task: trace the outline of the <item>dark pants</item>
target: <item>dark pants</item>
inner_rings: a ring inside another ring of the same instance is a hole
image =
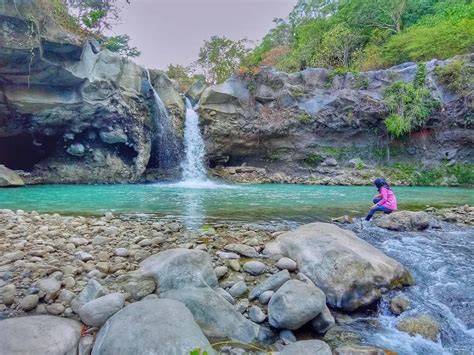
[[[370,210],[365,220],[369,221],[377,211],[385,213],[383,214],[388,214],[392,212],[392,210],[386,207],[382,206],[376,206]],[[373,201],[374,204],[378,203],[381,199],[382,198],[374,198]]]

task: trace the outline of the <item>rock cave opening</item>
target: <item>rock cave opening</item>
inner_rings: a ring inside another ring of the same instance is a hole
[[[60,137],[56,136],[34,136],[27,134],[21,134],[19,135],[4,137],[0,137],[0,163],[11,169],[16,170],[32,171],[35,165],[39,162],[50,156],[57,147]]]
[[[126,162],[127,164],[132,165],[134,164],[134,160],[138,155],[137,151],[131,146],[121,143],[119,143],[114,145],[115,151],[118,156],[122,158],[122,160]]]

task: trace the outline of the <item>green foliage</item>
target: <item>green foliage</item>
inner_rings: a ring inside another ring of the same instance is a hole
[[[310,123],[312,121],[312,117],[307,113],[305,112],[301,112],[297,117],[297,118],[301,123],[306,124]]]
[[[247,40],[243,39],[243,40],[234,41],[226,37],[213,36],[209,41],[205,41],[199,52],[199,57],[195,64],[204,74],[208,82],[213,83],[221,83],[226,80],[229,76],[236,72],[239,67],[242,60],[247,54],[249,50],[246,47]]]
[[[411,122],[407,119],[397,114],[392,114],[385,118],[384,122],[388,132],[395,137],[398,138],[410,132],[412,127],[411,126]]]
[[[323,157],[322,157],[318,154],[314,153],[310,153],[306,155],[306,156],[303,160],[304,163],[308,166],[309,166],[313,167],[318,165],[323,161]]]
[[[434,15],[425,17],[417,23],[403,32],[392,37],[390,39],[384,47],[383,54],[388,64],[395,64],[407,61],[420,61],[429,60],[433,58],[444,59],[455,55],[469,52],[474,49],[474,5],[465,3],[448,6]]]
[[[384,121],[387,129],[389,133],[398,138],[406,134],[415,129],[418,129],[424,126],[426,121],[433,111],[439,104],[439,103],[432,98],[430,91],[423,87],[416,86],[415,83],[395,82],[386,89],[384,96],[384,101],[390,115]],[[423,73],[423,69],[419,69],[420,74],[417,73],[418,80],[422,82]]]
[[[472,1],[462,0],[299,0],[286,19],[275,20],[276,25],[263,39],[261,43],[243,61],[244,66],[256,66],[262,64],[267,53],[280,46],[290,49],[288,53],[277,57],[273,55],[274,60],[269,64],[286,71],[296,71],[309,67],[319,66],[333,68],[341,67],[356,68],[360,70],[370,70],[382,68],[408,61],[423,61],[435,58],[442,59],[474,50],[474,13]]]
[[[420,88],[425,86],[427,75],[427,71],[426,66],[424,63],[420,63],[418,66],[418,70],[417,71],[414,79],[414,83],[413,83],[416,88]]]
[[[365,168],[365,164],[364,163],[360,158],[356,158],[355,164],[355,168],[358,170],[363,170]]]
[[[434,167],[429,167],[418,164],[399,163],[392,166],[384,168],[385,175],[393,181],[402,181],[411,185],[423,185],[421,186],[438,185],[446,181],[448,181],[454,185],[471,186],[474,184],[474,164],[456,164],[449,166],[445,164]]]
[[[190,353],[190,355],[208,355],[208,352],[207,351],[203,351],[199,348],[195,348],[197,349],[193,349]]]
[[[465,98],[472,96],[472,89],[474,78],[474,68],[468,65],[462,61],[458,60],[450,63],[444,66],[439,66],[435,68],[435,73],[440,83],[446,86],[450,90]]]
[[[117,36],[112,36],[106,38],[103,44],[105,47],[113,52],[115,52],[127,57],[138,57],[141,53],[136,47],[132,47],[129,45],[130,37],[127,35],[119,35]]]

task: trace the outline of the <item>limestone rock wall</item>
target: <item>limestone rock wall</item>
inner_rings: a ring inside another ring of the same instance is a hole
[[[390,147],[390,162],[421,162],[434,165],[443,162],[472,162],[474,158],[473,151],[474,135],[472,123],[472,109],[464,100],[441,85],[434,74],[435,66],[446,65],[449,61],[432,60],[426,64],[428,74],[426,84],[434,97],[441,102],[441,108],[429,118],[426,129],[399,140],[392,140],[388,137],[383,121],[388,113],[383,101],[383,94],[388,85],[396,81],[412,82],[418,69],[417,63],[407,63],[384,70],[337,75],[332,78],[327,69],[313,68],[290,74],[267,68],[255,75],[232,78],[220,85],[211,86],[204,91],[199,103],[209,162],[211,166],[235,166],[243,163],[289,174],[310,172],[328,168],[320,164],[327,160],[329,165],[349,166],[353,158],[358,158],[371,165],[385,164],[387,160],[387,147]],[[464,58],[472,66],[474,55],[469,55]]]
[[[127,59],[100,47],[97,41],[74,34],[56,24],[42,5],[42,1],[18,1],[12,2],[7,1],[0,11],[0,163],[11,168],[28,171],[37,182],[110,182],[133,181],[139,178],[146,169],[151,153],[151,141],[156,129],[152,111],[153,98],[145,69]],[[168,93],[166,100],[179,107],[172,114],[180,116],[179,104],[169,99],[179,96],[167,79],[160,82],[162,91]]]

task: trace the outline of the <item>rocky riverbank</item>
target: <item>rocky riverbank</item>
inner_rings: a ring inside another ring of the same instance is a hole
[[[216,350],[234,354],[261,349],[271,349],[290,354],[298,348],[330,354],[332,349],[338,354],[348,354],[361,344],[341,327],[351,319],[351,312],[360,312],[378,300],[390,289],[412,284],[412,277],[402,265],[348,231],[331,224],[313,223],[291,231],[271,229],[248,225],[213,224],[198,231],[188,231],[177,221],[156,220],[146,216],[128,219],[107,213],[104,217],[65,216],[0,210],[0,317],[9,319],[0,321],[0,349],[7,353],[20,349],[27,352],[38,346],[39,340],[45,348],[57,343],[63,353],[79,346],[79,354],[117,353],[118,349],[130,353],[145,349],[159,353],[187,353],[195,348],[210,349],[210,341],[233,339],[233,346],[216,346]],[[376,225],[394,230],[420,230],[439,227],[423,223],[426,213],[393,214],[391,220],[379,219]],[[399,328],[411,334],[419,334],[435,341],[440,330],[433,318],[405,318]],[[405,296],[398,295],[391,303],[392,313],[399,314],[410,305]],[[35,335],[26,342],[16,336],[15,331],[21,329]],[[163,331],[166,335],[157,340],[153,332],[146,333],[152,323],[155,331]],[[377,349],[376,354],[389,354],[389,350]],[[315,340],[307,342],[308,333]],[[40,327],[48,327],[49,331],[42,332]],[[170,342],[175,348],[165,348]]]

